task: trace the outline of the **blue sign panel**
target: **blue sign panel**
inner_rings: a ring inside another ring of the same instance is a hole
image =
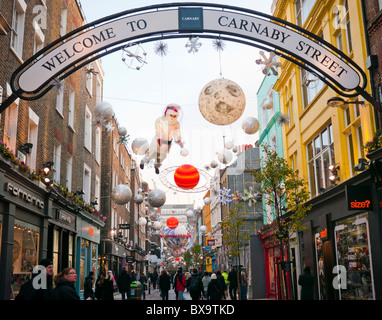
[[[203,9],[201,8],[179,8],[179,30],[182,31],[192,31],[199,30],[199,31],[203,30]]]

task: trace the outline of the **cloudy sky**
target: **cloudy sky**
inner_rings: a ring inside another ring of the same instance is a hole
[[[130,136],[130,144],[136,137],[144,137],[150,142],[155,133],[154,121],[161,116],[167,103],[176,103],[183,108],[183,117],[181,121],[182,139],[190,154],[186,157],[180,156],[180,147],[175,143],[160,170],[188,163],[202,169],[213,160],[217,160],[217,152],[223,150],[224,140],[233,140],[236,145],[254,144],[258,138],[258,134],[246,135],[241,128],[242,121],[249,116],[257,117],[257,104],[256,93],[264,77],[259,66],[255,62],[259,57],[259,49],[232,42],[226,42],[220,57],[218,52],[212,45],[212,39],[200,39],[201,45],[197,53],[189,53],[185,46],[188,40],[184,39],[165,40],[169,52],[163,57],[155,53],[156,42],[142,44],[139,48],[140,52],[146,52],[146,63],[139,70],[135,70],[135,62],[128,66],[132,61],[121,52],[111,54],[102,58],[102,65],[105,71],[104,84],[104,100],[112,104],[119,124],[127,129]],[[242,117],[232,124],[225,126],[217,126],[204,119],[199,110],[198,101],[201,90],[209,82],[220,77],[220,72],[225,79],[233,80],[242,88],[246,99],[246,107]],[[126,10],[165,2],[150,0],[80,0],[86,19],[88,23],[103,17]],[[185,193],[175,192],[162,184],[159,176],[154,174],[154,168],[144,168],[142,177],[149,183],[151,188],[166,190],[167,200],[166,204],[179,203],[192,203],[201,204],[204,193]],[[211,0],[205,2],[238,6],[270,14],[272,0],[255,1],[251,0],[221,0],[217,1]],[[138,50],[138,46],[134,46],[134,51]],[[126,61],[121,61],[124,56]],[[137,162],[142,158],[137,157]]]

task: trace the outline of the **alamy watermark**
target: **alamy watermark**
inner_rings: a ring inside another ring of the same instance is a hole
[[[333,274],[337,274],[333,279],[332,284],[334,289],[339,290],[346,290],[347,288],[347,270],[345,266],[341,265],[337,265],[333,267],[332,272]]]

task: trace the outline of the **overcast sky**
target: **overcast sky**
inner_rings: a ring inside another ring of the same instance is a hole
[[[102,65],[105,71],[104,84],[104,100],[112,104],[119,124],[127,129],[130,136],[129,147],[135,138],[142,137],[150,141],[155,133],[154,122],[162,114],[166,105],[170,103],[178,103],[183,109],[183,118],[181,122],[182,138],[190,154],[186,157],[180,156],[180,147],[175,143],[161,168],[174,167],[187,163],[202,169],[213,160],[217,160],[217,152],[223,150],[223,136],[228,140],[233,140],[236,145],[253,144],[258,140],[258,134],[246,135],[241,128],[242,121],[249,116],[257,117],[257,103],[256,94],[263,79],[262,68],[254,62],[259,57],[259,49],[232,42],[226,42],[220,61],[218,52],[212,45],[212,39],[199,39],[202,44],[197,53],[189,53],[185,46],[188,40],[184,38],[164,41],[168,47],[167,55],[162,57],[154,52],[155,42],[141,44],[141,50],[147,53],[146,62],[140,70],[130,69],[122,60],[122,51],[111,54],[102,58]],[[199,110],[198,101],[201,89],[212,80],[220,78],[220,70],[223,77],[237,83],[243,89],[246,99],[246,107],[242,117],[232,124],[225,126],[217,126],[204,119]],[[126,10],[166,2],[143,0],[80,0],[88,23],[103,17]],[[192,202],[201,205],[204,193],[186,194],[170,190],[161,183],[153,168],[144,168],[143,173],[144,180],[148,182],[151,188],[157,188],[166,191],[167,199],[166,204]],[[241,0],[233,1],[225,0],[215,1],[211,0],[205,2],[238,6],[270,14],[272,0]],[[126,59],[127,64],[132,60]],[[137,157],[137,162],[142,158]]]

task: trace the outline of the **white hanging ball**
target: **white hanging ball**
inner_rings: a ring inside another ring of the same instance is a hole
[[[121,127],[118,129],[118,133],[120,137],[123,137],[127,135],[127,129],[125,127]]]
[[[154,221],[153,227],[155,230],[159,230],[161,228],[161,224],[160,221],[156,221],[155,223]]]
[[[176,227],[174,231],[175,235],[183,235],[187,234],[187,229],[182,225],[178,225],[180,226]]]
[[[211,199],[209,197],[205,197],[207,198],[204,198],[204,201],[205,205],[209,205],[211,203]]]
[[[133,152],[137,155],[144,155],[147,151],[149,148],[149,144],[147,140],[147,139],[139,137],[133,140],[131,147]]]
[[[188,156],[189,152],[187,148],[182,148],[180,152],[180,154],[184,157]]]
[[[112,189],[112,196],[111,194],[112,199],[116,204],[123,205],[127,203],[131,200],[132,196],[132,193],[130,189],[127,185],[123,184],[119,184],[121,185],[118,185]]]
[[[238,152],[238,147],[235,145],[232,150],[235,154],[236,153]]]
[[[114,114],[114,111],[112,106],[110,103],[102,101],[102,102],[97,103],[94,109],[94,113],[96,117],[96,118],[100,118],[106,121],[110,121]]]
[[[147,222],[146,218],[142,217],[140,217],[138,221],[138,223],[140,226],[144,226],[148,223]]]
[[[147,223],[148,227],[152,227],[152,222],[150,221]]]
[[[219,165],[217,161],[216,160],[212,160],[210,166],[212,168],[217,168]]]
[[[259,129],[260,124],[258,120],[254,117],[248,117],[243,121],[242,126],[243,131],[247,134],[255,134]]]
[[[225,148],[228,149],[232,149],[234,146],[234,141],[232,140],[229,140],[225,141]]]
[[[148,195],[148,199],[147,199],[149,203],[152,207],[160,207],[164,205],[166,201],[166,196],[165,192],[159,189],[155,189],[151,191],[150,191]]]
[[[232,161],[233,155],[231,151],[229,150],[224,149],[224,150],[218,153],[218,158],[221,163],[226,164],[230,163]]]
[[[186,215],[188,218],[192,218],[194,215],[194,214],[193,210],[189,209],[191,210],[187,210]]]
[[[200,230],[203,234],[204,233],[207,231],[207,227],[204,225],[203,224],[200,228]]]
[[[139,205],[140,204],[144,201],[142,200],[144,200],[142,195],[141,194],[137,194],[134,199],[134,202]]]

